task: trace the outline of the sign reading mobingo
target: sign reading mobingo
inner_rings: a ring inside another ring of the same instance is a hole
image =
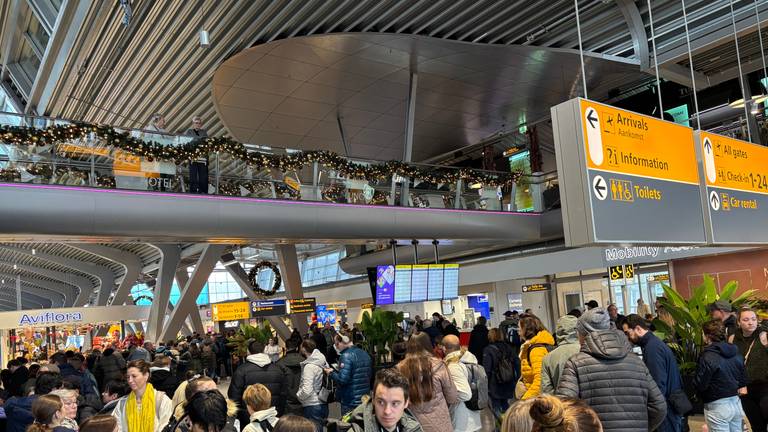
[[[563,103],[552,108],[552,116],[565,237],[567,246],[579,246],[604,243],[657,244],[701,244],[706,242],[703,213],[700,202],[699,187],[699,174],[692,129],[677,124],[578,98]]]
[[[35,313],[23,313],[18,323],[19,326],[49,325],[73,323],[78,322],[82,322],[83,320],[82,314],[78,312],[68,313],[49,312]]]

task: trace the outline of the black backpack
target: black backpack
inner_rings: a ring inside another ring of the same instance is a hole
[[[504,349],[501,349],[497,346],[494,347],[499,351],[499,361],[494,372],[494,377],[498,383],[511,383],[516,381],[517,379],[516,369],[514,363],[511,353]]]
[[[271,432],[275,429],[274,428],[267,418],[264,420],[256,420],[252,421],[252,423],[256,423],[260,426],[263,431],[267,432]]]

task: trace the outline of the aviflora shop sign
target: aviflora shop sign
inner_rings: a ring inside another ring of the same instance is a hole
[[[148,319],[150,306],[120,305],[122,306],[98,306],[37,310],[29,310],[0,312],[0,329],[9,329],[23,327],[40,327],[66,325],[98,324],[109,323],[146,321]]]
[[[49,325],[72,323],[83,321],[82,313],[76,312],[70,313],[52,312],[48,312],[40,313],[39,314],[27,313],[22,314],[21,318],[18,323],[19,326],[26,326]]]

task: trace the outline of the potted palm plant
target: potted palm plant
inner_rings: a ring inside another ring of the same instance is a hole
[[[254,340],[266,344],[272,335],[272,329],[268,323],[264,323],[262,327],[241,324],[237,333],[233,336],[227,339],[227,345],[234,350],[234,352],[241,360],[248,356],[248,345]]]
[[[375,309],[371,314],[367,310],[363,315],[360,326],[365,338],[363,342],[363,346],[373,359],[375,367],[380,366],[386,362],[392,345],[396,342],[398,333],[398,324],[404,320],[402,312],[398,312]]]

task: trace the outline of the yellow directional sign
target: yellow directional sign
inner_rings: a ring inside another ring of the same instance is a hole
[[[630,264],[631,265],[625,265],[624,268],[624,273],[625,279],[630,279],[634,278],[635,272],[635,270],[634,265]]]
[[[230,321],[250,318],[251,311],[249,302],[232,302],[230,303],[221,303],[212,305],[212,317],[213,321]]]

